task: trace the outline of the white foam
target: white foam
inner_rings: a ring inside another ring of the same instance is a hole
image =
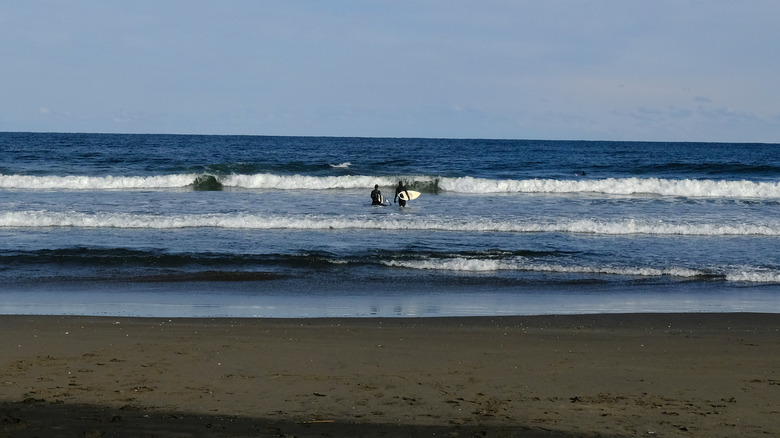
[[[630,219],[620,220],[560,220],[548,223],[531,224],[524,230],[518,229],[514,231],[539,232],[556,232],[617,235],[636,235],[640,234],[651,235],[713,236],[780,236],[780,223],[766,224],[724,223],[707,223],[703,222],[693,223],[676,223],[667,221]]]
[[[350,189],[371,187],[375,184],[386,185],[391,183],[389,179],[385,181],[372,176],[344,176],[318,177],[302,175],[253,174],[253,175],[234,174],[220,178],[223,185],[229,187],[236,187],[252,189],[310,190],[345,189]]]
[[[590,266],[566,265],[547,263],[539,263],[520,258],[512,260],[479,259],[461,258],[452,258],[450,259],[401,260],[392,260],[384,262],[385,266],[419,270],[436,270],[468,272],[472,273],[506,271],[520,271],[568,274],[580,274],[609,275],[639,277],[669,277],[688,278],[700,276],[718,276],[730,282],[759,283],[780,283],[780,271],[767,269],[758,270],[752,267],[707,270],[693,269],[685,267],[656,268],[650,267]],[[727,271],[725,275],[719,272]]]
[[[470,219],[456,219],[432,216],[418,218],[366,215],[362,216],[296,215],[292,216],[280,215],[271,216],[237,213],[162,215],[149,214],[56,212],[40,210],[0,213],[0,227],[62,227],[170,229],[200,227],[235,229],[290,229],[294,230],[363,229],[395,231],[399,230],[530,233],[548,232],[615,235],[634,235],[639,234],[656,235],[717,236],[761,236],[780,237],[780,222],[763,224],[693,223],[672,223],[657,221],[628,219],[624,220],[581,220],[559,219],[546,222],[521,222],[514,220]]]
[[[726,274],[726,279],[729,281],[755,283],[780,283],[780,272],[765,270],[758,271],[754,269],[747,268],[746,270],[735,270]]]
[[[718,198],[780,198],[780,182],[767,182],[681,179],[637,178],[582,179],[572,180],[538,179],[516,180],[494,180],[469,177],[460,178],[442,178],[439,182],[439,189],[461,193],[485,194],[496,193],[596,193],[614,195],[647,195]]]
[[[773,199],[780,198],[780,182],[763,182],[743,181],[640,178],[622,178],[559,180],[554,179],[496,180],[470,177],[440,178],[433,176],[418,175],[399,178],[410,183],[433,187],[443,191],[468,194],[533,193],[573,194],[588,193],[628,196],[647,195],[684,197]],[[150,176],[52,176],[0,175],[0,188],[27,189],[58,189],[75,190],[84,189],[101,190],[158,188],[179,188],[191,185],[199,174],[181,174]],[[373,187],[375,183],[384,187],[393,186],[398,182],[399,176],[369,176],[363,175],[333,176],[284,175],[265,173],[255,174],[233,174],[217,178],[224,186],[251,189],[307,190],[351,189]],[[351,163],[341,163],[333,167],[348,168]]]
[[[41,176],[19,175],[0,175],[0,188],[12,189],[52,190],[56,189],[77,190],[105,190],[128,189],[173,188],[184,187],[191,184],[198,175],[194,174],[177,174],[173,175],[149,176],[104,176],[100,177],[88,176]]]
[[[394,260],[384,262],[385,265],[392,267],[399,267],[424,270],[444,270],[455,271],[478,272],[483,272],[518,269],[514,265],[503,261],[486,259],[476,259],[457,258],[453,259],[425,260],[398,261]]]
[[[475,272],[502,271],[502,270],[559,273],[600,274],[631,276],[656,277],[660,276],[691,277],[705,275],[703,271],[685,268],[676,268],[662,269],[646,267],[575,266],[569,266],[557,264],[537,263],[520,260],[503,260],[481,259],[455,258],[451,259],[436,259],[405,261],[394,260],[385,262],[386,266],[425,270],[441,270]]]

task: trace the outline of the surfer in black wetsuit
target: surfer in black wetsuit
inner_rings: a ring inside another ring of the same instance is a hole
[[[399,206],[404,207],[406,206],[406,202],[405,200],[400,198],[399,194],[402,192],[406,192],[406,196],[407,200],[409,197],[409,193],[408,193],[406,188],[400,180],[396,189],[393,202],[395,203],[396,201],[396,197],[398,197],[398,202]]]
[[[378,188],[378,185],[375,185],[374,189],[371,193],[372,205],[385,205],[382,201],[382,197],[381,192]]]

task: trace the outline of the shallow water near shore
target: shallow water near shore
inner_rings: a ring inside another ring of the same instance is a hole
[[[433,317],[621,313],[730,312],[761,312],[780,313],[776,289],[766,286],[747,286],[740,289],[714,287],[710,284],[694,282],[672,288],[649,281],[620,290],[601,283],[546,284],[542,278],[535,283],[518,285],[510,281],[440,278],[421,281],[417,277],[398,280],[371,279],[358,282],[327,274],[321,275],[315,285],[308,279],[285,278],[239,279],[225,281],[221,273],[205,272],[196,278],[176,276],[169,280],[152,277],[114,283],[76,280],[4,289],[1,313],[6,314],[165,317],[312,318],[333,317]]]

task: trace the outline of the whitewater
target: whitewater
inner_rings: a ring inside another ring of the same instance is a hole
[[[168,316],[427,316],[628,311],[780,311],[780,145],[744,144],[425,139],[8,133],[0,133],[0,288],[1,312]],[[371,206],[369,194],[376,184],[390,201],[399,182],[423,194],[407,206]]]
[[[278,230],[397,230],[478,232],[535,233],[549,232],[618,235],[633,235],[730,236],[765,236],[780,237],[780,220],[766,224],[754,224],[738,223],[732,224],[699,222],[695,223],[672,223],[668,221],[645,221],[633,219],[613,220],[586,220],[554,219],[544,223],[537,222],[525,223],[521,220],[511,220],[503,221],[488,219],[465,220],[446,217],[406,218],[344,217],[305,215],[301,217],[236,214],[211,214],[166,216],[119,213],[88,214],[75,212],[59,213],[44,211],[21,211],[0,214],[0,227],[37,228],[60,227],[150,229],[206,228]]]
[[[745,181],[642,178],[621,178],[562,180],[536,179],[522,180],[494,180],[470,177],[451,178],[431,176],[400,175],[396,176],[340,176],[320,177],[316,176],[264,174],[242,175],[234,174],[222,176],[191,174],[148,176],[86,176],[80,175],[54,176],[0,175],[0,188],[7,189],[47,190],[55,189],[76,190],[167,189],[193,187],[197,188],[199,178],[211,177],[225,188],[295,190],[331,190],[365,188],[373,185],[392,186],[400,179],[407,181],[410,187],[433,193],[440,191],[469,194],[523,193],[548,193],[569,194],[590,193],[616,195],[644,195],[746,199],[780,199],[780,182],[765,182]]]

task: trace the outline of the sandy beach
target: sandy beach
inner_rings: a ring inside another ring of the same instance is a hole
[[[273,437],[443,436],[616,437],[642,436],[665,437],[770,437],[780,433],[780,314],[621,314],[565,316],[391,319],[148,319],[100,317],[0,316],[0,436],[7,437],[140,437],[234,436]]]

